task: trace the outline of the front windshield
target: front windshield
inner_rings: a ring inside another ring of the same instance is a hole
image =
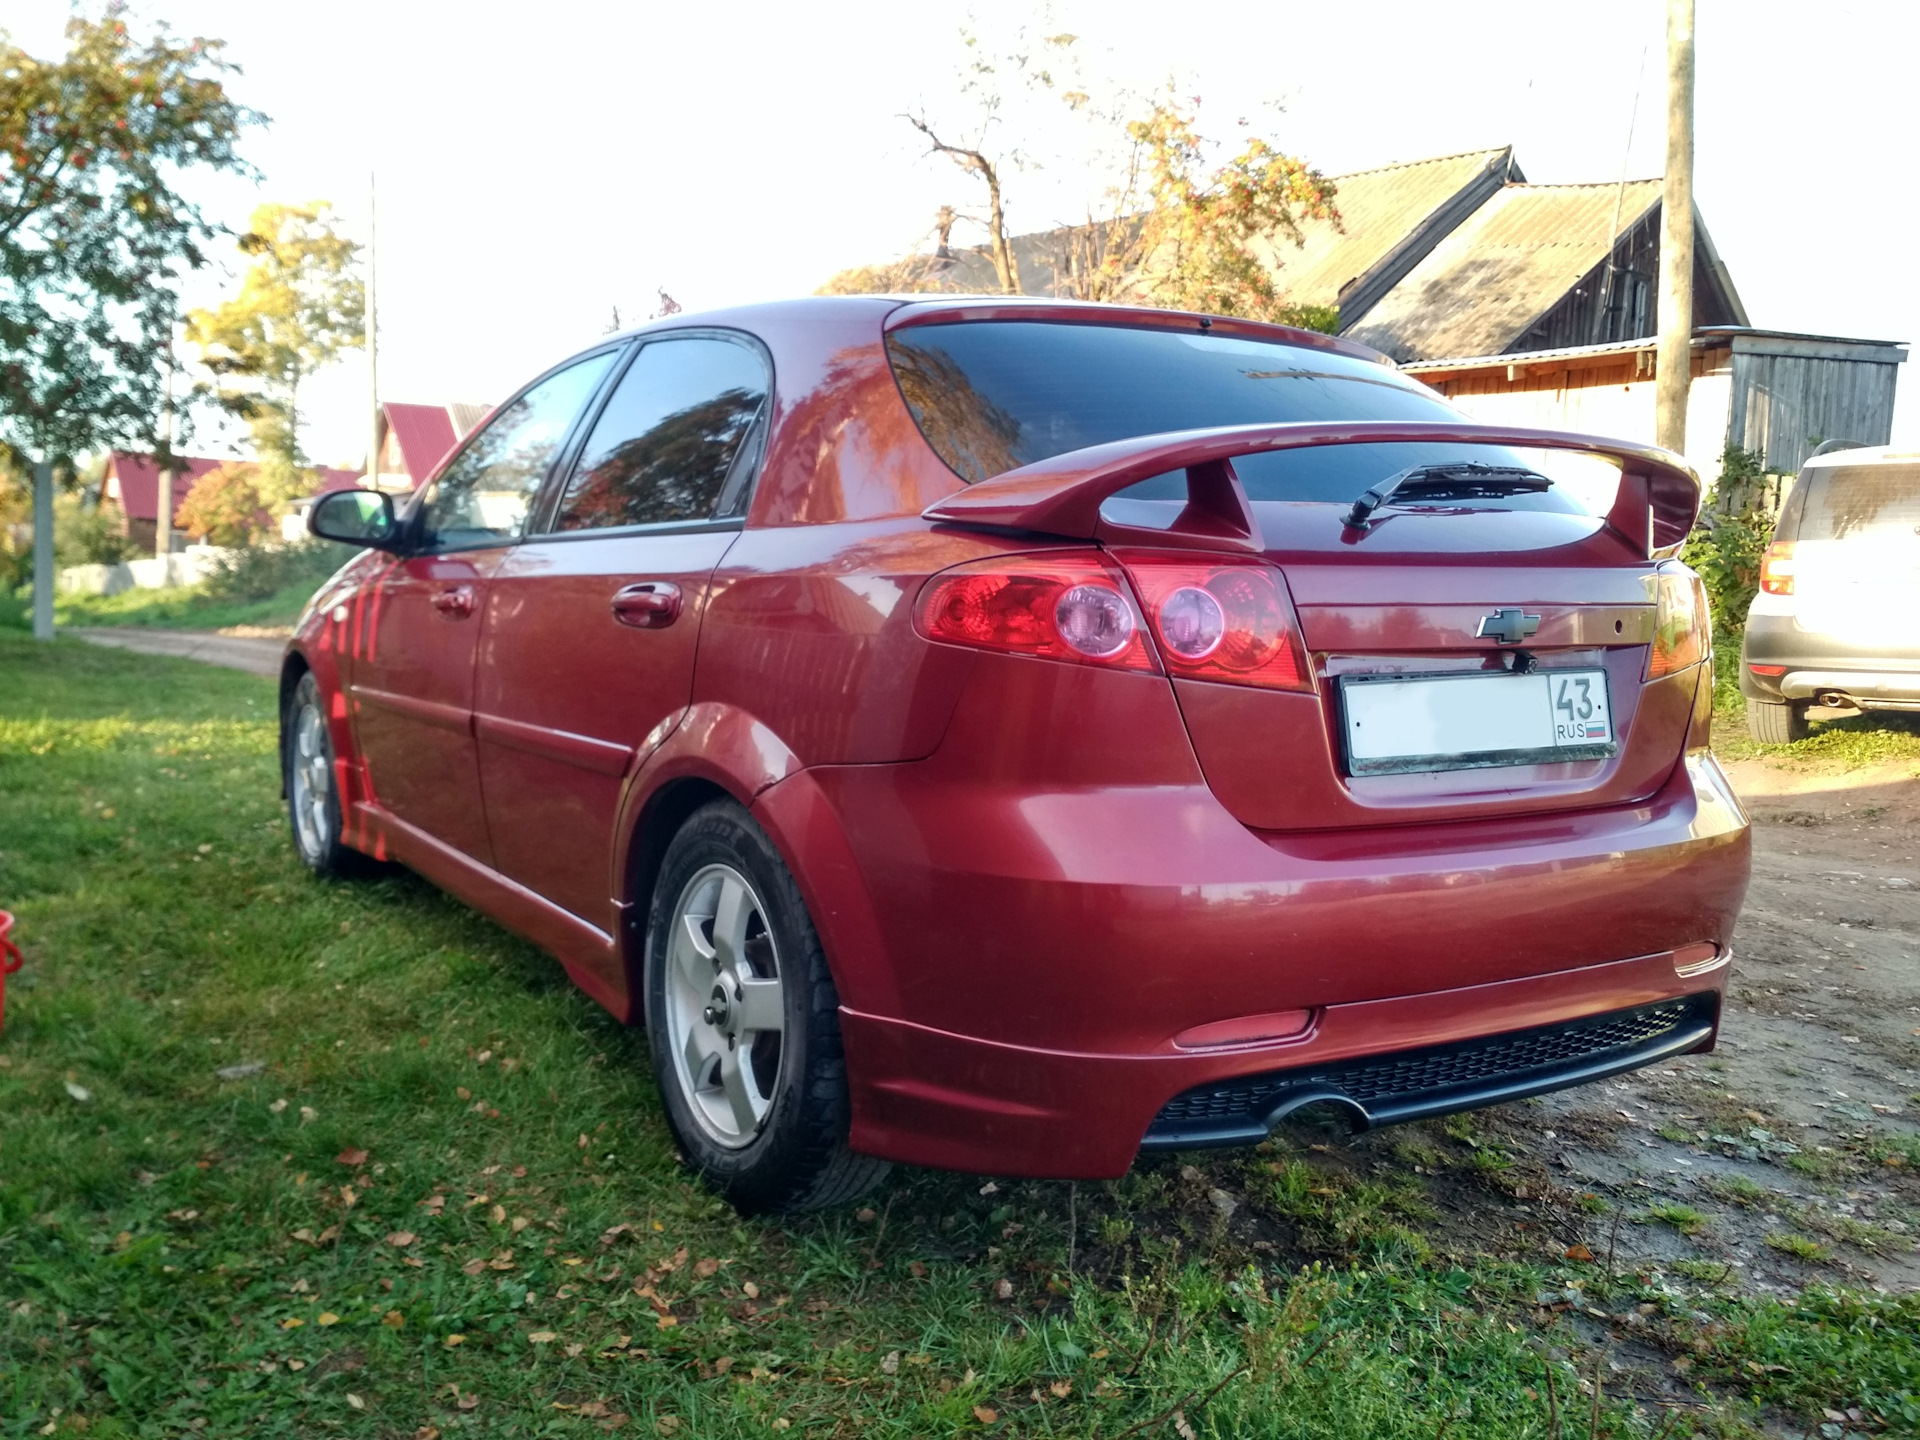
[[[1303,346],[1174,330],[1032,321],[987,321],[917,325],[892,332],[886,341],[900,390],[930,446],[969,484],[1072,450],[1144,435],[1223,425],[1325,421],[1458,421],[1464,418],[1431,390],[1383,364]],[[1233,463],[1251,499],[1349,504],[1379,480],[1413,466],[1472,460],[1493,465],[1528,465],[1513,451],[1477,444],[1359,444],[1240,456]],[[1472,502],[1476,508],[1582,510],[1574,498],[1551,491]],[[1185,477],[1176,472],[1144,481],[1114,498],[1122,500],[1183,500]]]

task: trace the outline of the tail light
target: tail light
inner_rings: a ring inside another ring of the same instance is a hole
[[[1220,558],[1197,560],[1189,553],[1177,556],[1142,552],[1118,553],[1140,595],[1166,671],[1177,677],[1284,690],[1313,690],[1295,613],[1280,572],[1261,561]]]
[[[1648,669],[1648,680],[1672,674],[1700,662],[1710,651],[1710,617],[1704,588],[1698,575],[1682,565],[1667,564],[1648,579],[1656,599],[1655,628]]]
[[[1095,553],[1058,552],[1049,554],[997,556],[962,564],[933,576],[923,590],[915,608],[915,627],[930,640],[1045,659],[1159,673],[1140,615],[1123,579]]]
[[[1794,558],[1795,542],[1775,540],[1764,551],[1761,562],[1759,585],[1761,591],[1769,595],[1792,596],[1795,592],[1795,563]]]

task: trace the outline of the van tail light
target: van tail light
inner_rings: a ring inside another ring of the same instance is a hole
[[[1775,540],[1766,547],[1761,560],[1759,587],[1762,592],[1770,595],[1791,596],[1795,593],[1795,563],[1794,558],[1795,542]]]
[[[1019,655],[1151,673],[1159,672],[1140,613],[1122,577],[1093,552],[995,556],[962,564],[932,576],[923,589],[915,608],[915,628],[930,640]]]
[[[1178,555],[1124,551],[1116,553],[1139,592],[1163,665],[1175,677],[1284,690],[1310,691],[1314,688],[1294,609],[1280,572],[1260,560],[1229,558],[1198,560],[1189,552]]]
[[[1703,660],[1711,649],[1709,609],[1703,585],[1698,575],[1684,566],[1672,563],[1662,566],[1648,581],[1655,594],[1656,606],[1654,636],[1649,658],[1648,679],[1653,680],[1685,669]]]

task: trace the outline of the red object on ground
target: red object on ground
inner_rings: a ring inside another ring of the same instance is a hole
[[[0,1028],[4,1027],[5,993],[5,977],[19,970],[23,962],[23,957],[17,945],[9,938],[15,917],[9,912],[0,910]]]
[[[654,887],[682,822],[712,800],[737,801],[790,871],[835,988],[851,1148],[867,1155],[1002,1175],[1114,1177],[1142,1150],[1250,1142],[1302,1103],[1332,1103],[1363,1126],[1513,1099],[1713,1046],[1750,854],[1746,817],[1707,747],[1713,677],[1691,575],[1672,558],[1698,510],[1698,481],[1675,455],[1620,441],[1474,424],[1360,345],[1246,321],[1026,300],[823,298],[668,319],[598,346],[501,406],[403,510],[389,552],[366,552],[317,595],[286,656],[289,787],[312,834],[410,867],[549,950],[615,1016],[638,1023]],[[1576,503],[1565,452],[1599,458],[1619,480],[1612,503]],[[1499,707],[1551,696],[1550,745]],[[641,626],[619,598],[643,588],[678,601]],[[691,1024],[728,1024],[746,989],[693,1010]],[[1482,742],[1477,707],[1523,738]]]

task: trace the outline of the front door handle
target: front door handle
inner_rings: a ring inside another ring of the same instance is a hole
[[[635,628],[663,628],[673,623],[680,615],[682,608],[682,591],[678,585],[669,581],[651,581],[629,585],[617,592],[612,599],[611,606],[616,622]]]
[[[470,585],[462,584],[433,594],[430,603],[436,611],[450,619],[464,619],[472,614],[476,601],[475,589]]]

